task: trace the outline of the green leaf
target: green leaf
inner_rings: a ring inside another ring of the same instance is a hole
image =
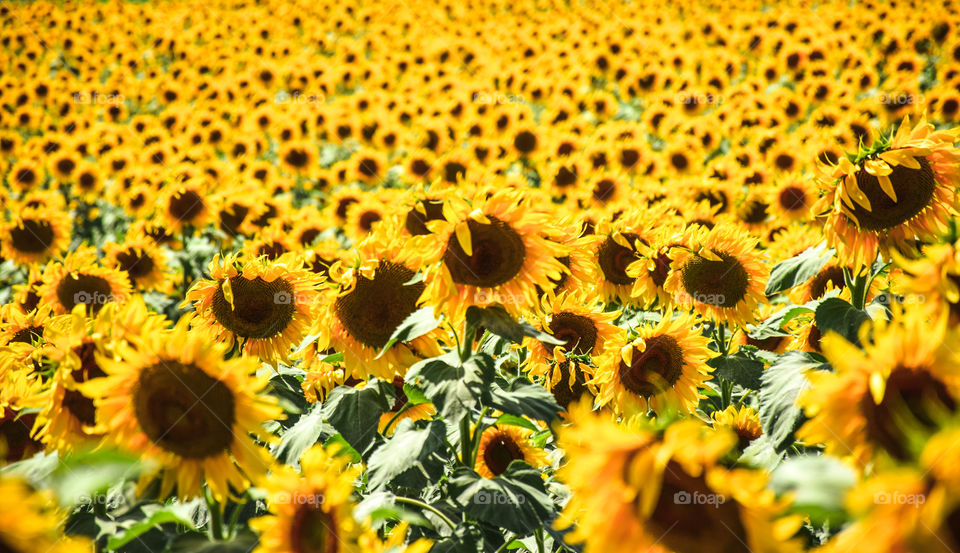
[[[440,320],[434,317],[434,309],[431,307],[423,307],[409,315],[394,331],[376,358],[377,360],[388,351],[392,346],[398,342],[408,342],[426,334],[436,328],[439,324]]]
[[[368,483],[371,489],[376,490],[389,483],[396,477],[424,461],[445,444],[446,430],[442,421],[420,421],[419,425],[405,418],[398,426],[396,432],[372,453],[368,462],[369,478]]]
[[[196,530],[191,516],[194,508],[187,504],[173,504],[165,506],[155,505],[147,505],[142,508],[144,514],[149,517],[139,521],[109,537],[107,544],[107,549],[115,549],[122,546],[157,526],[167,523],[174,523],[182,525],[192,530]]]
[[[519,322],[513,319],[503,306],[498,304],[494,304],[486,307],[469,306],[466,312],[466,320],[468,324],[476,328],[482,327],[492,333],[505,338],[517,344],[522,343],[524,337],[532,337],[546,344],[557,345],[562,345],[566,342],[556,339],[551,335],[541,331],[527,323]]]
[[[539,420],[548,421],[554,420],[563,409],[557,404],[551,392],[544,387],[532,383],[522,377],[517,377],[505,388],[501,387],[499,383],[495,383],[491,391],[490,406],[512,415],[525,416]]]
[[[335,429],[324,421],[321,404],[315,404],[291,427],[281,435],[281,441],[275,452],[275,456],[282,462],[286,464],[294,464],[307,449],[320,441],[321,437],[336,433]]]
[[[767,434],[763,434],[750,442],[750,443],[744,450],[738,461],[752,467],[762,469],[769,472],[776,468],[783,458],[783,454],[777,452],[771,439]]]
[[[770,486],[778,495],[793,493],[792,511],[808,515],[814,524],[830,523],[831,526],[838,525],[846,519],[843,504],[846,492],[857,483],[857,476],[854,470],[838,459],[828,456],[817,456],[808,455],[786,459],[772,474]]]
[[[713,374],[715,378],[726,380],[742,387],[755,390],[760,389],[760,378],[764,371],[764,362],[749,356],[744,352],[734,354],[716,357],[707,361],[708,365],[715,368]]]
[[[404,521],[414,525],[430,528],[434,528],[433,524],[427,519],[418,513],[396,503],[394,493],[384,491],[371,493],[356,505],[352,515],[358,520],[364,520],[371,519],[376,530],[383,522],[392,521]]]
[[[345,440],[341,434],[337,433],[329,437],[324,443],[324,447],[328,452],[348,458],[350,463],[357,463],[362,461],[361,455]]]
[[[779,263],[773,268],[764,293],[769,296],[791,288],[812,278],[833,258],[834,249],[826,250],[826,244],[823,243],[815,247],[810,248],[796,256]]]
[[[826,335],[828,331],[835,331],[852,343],[860,345],[858,333],[863,324],[870,320],[869,315],[864,311],[856,308],[844,300],[837,298],[831,298],[822,302],[817,308],[815,314],[815,322],[822,335]]]
[[[540,472],[521,461],[514,460],[503,474],[492,479],[485,479],[469,468],[460,467],[453,474],[450,481],[450,492],[464,508],[465,512],[476,519],[521,535],[526,535],[552,521],[555,513],[555,506],[546,491]]]
[[[68,455],[61,460],[57,468],[50,476],[50,487],[55,490],[62,504],[74,505],[95,500],[109,488],[121,481],[136,478],[141,468],[139,459],[124,453],[105,449],[86,452],[79,452]]]
[[[528,429],[534,432],[538,432],[542,430],[535,425],[529,420],[525,418],[509,414],[504,414],[499,416],[494,423],[495,426],[508,425],[517,426]]]
[[[761,378],[762,384],[759,394],[759,416],[765,435],[769,437],[771,444],[777,452],[782,451],[792,444],[794,433],[805,420],[802,410],[796,404],[796,399],[803,390],[809,388],[810,384],[806,376],[808,370],[827,367],[822,358],[810,353],[798,351],[790,351],[779,357],[764,373]]]
[[[371,379],[361,390],[347,386],[340,386],[331,391],[321,409],[322,418],[336,429],[355,450],[363,454],[372,443],[377,436],[378,423],[380,416],[392,406],[394,394],[392,385],[377,379]]]
[[[414,386],[404,383],[403,390],[408,402],[412,405],[421,405],[430,403],[430,399],[419,389]]]
[[[484,353],[477,353],[461,364],[456,352],[451,352],[440,357],[422,361],[412,366],[405,377],[406,384],[418,388],[434,404],[441,415],[449,420],[459,420],[463,414],[481,402],[486,403],[490,401],[490,387],[495,375],[493,358]]]

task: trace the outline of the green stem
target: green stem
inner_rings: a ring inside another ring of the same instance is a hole
[[[468,324],[466,328],[464,338],[460,345],[461,346],[460,357],[461,362],[466,361],[470,356],[472,352],[473,344],[477,328],[474,326]]]
[[[725,325],[720,324],[717,328],[718,336],[718,348],[725,356],[728,352],[728,348],[726,343],[725,334]]]
[[[721,404],[723,409],[725,409],[731,404],[731,400],[733,384],[730,382],[722,379],[721,384]]]
[[[466,412],[460,422],[460,435],[461,457],[462,463],[466,466],[472,468],[471,458],[472,448],[472,441],[470,433],[470,414]]]
[[[844,274],[847,285],[851,292],[851,298],[853,306],[857,309],[864,309],[867,294],[866,286],[869,275],[858,273],[855,277],[848,268],[844,268]]]
[[[419,500],[400,496],[395,496],[394,500],[398,503],[402,503],[416,506],[429,511],[436,515],[452,529],[456,530],[456,525],[444,514],[436,508]]]
[[[386,435],[393,424],[397,421],[401,414],[402,414],[414,406],[413,404],[408,401],[395,413],[384,428],[383,434]]]
[[[246,504],[246,496],[244,493],[243,502],[241,503],[236,503],[234,510],[231,514],[228,525],[228,534],[230,538],[235,537],[238,531],[237,524],[240,514]]]
[[[544,553],[544,540],[542,530],[542,528],[537,528],[535,532],[535,536],[538,552],[539,553]]]
[[[475,461],[483,431],[485,429],[483,421],[489,410],[489,406],[484,406],[477,420],[477,426],[475,430],[471,445],[470,464],[471,468],[475,463]]]
[[[222,514],[219,503],[213,496],[208,487],[204,494],[210,516],[210,536],[212,540],[219,540],[223,538],[223,525]]]

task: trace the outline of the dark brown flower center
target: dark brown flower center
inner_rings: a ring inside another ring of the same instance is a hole
[[[628,367],[621,359],[618,371],[620,381],[628,390],[640,396],[651,397],[672,387],[681,377],[684,363],[682,348],[674,337],[666,335],[660,335],[646,339],[646,349],[641,352],[634,346],[632,350],[631,362]]]
[[[455,235],[450,236],[443,259],[455,283],[480,287],[494,287],[508,282],[520,272],[525,259],[526,249],[521,236],[507,224],[493,217],[489,217],[490,223],[482,223],[472,220],[467,221],[471,239],[472,255],[467,255],[461,247]]]
[[[843,289],[845,286],[845,281],[843,269],[835,265],[831,265],[818,272],[810,282],[809,287],[809,291],[812,299],[821,299],[828,289],[828,285],[832,284],[836,289]]]
[[[320,493],[316,494],[317,501],[306,501],[298,510],[294,516],[290,528],[290,538],[291,548],[294,553],[338,553],[340,549],[340,540],[336,521],[332,515],[322,510],[320,498],[324,497]]]
[[[522,450],[519,445],[515,443],[511,436],[494,429],[495,435],[486,445],[483,456],[484,463],[489,470],[496,476],[503,474],[507,469],[511,462],[515,460],[523,460],[524,456]]]
[[[201,214],[204,208],[203,198],[193,190],[185,190],[171,197],[169,201],[168,208],[170,215],[179,221],[189,222]]]
[[[633,247],[625,247],[617,242],[611,237],[607,237],[598,249],[597,258],[605,279],[609,282],[616,285],[624,285],[633,283],[635,278],[628,276],[626,272],[628,265],[640,258]],[[631,246],[638,238],[637,234],[630,233],[623,233],[623,237]]]
[[[381,349],[386,345],[393,333],[406,318],[416,310],[418,301],[425,287],[422,282],[407,284],[415,276],[415,272],[400,264],[382,260],[372,279],[358,274],[353,290],[337,299],[334,306],[335,314],[351,337],[367,347]]]
[[[142,253],[138,253],[135,249],[131,248],[119,253],[116,258],[120,269],[125,271],[133,282],[148,275],[153,271],[155,266],[153,260],[149,256]]]
[[[233,393],[227,385],[193,365],[186,365],[173,360],[144,368],[133,388],[133,402],[137,421],[144,432],[154,444],[179,456],[191,459],[202,459],[226,452],[233,440],[233,425],[235,421],[235,401]]]
[[[37,254],[46,251],[54,243],[54,231],[49,222],[41,220],[29,219],[25,219],[17,226],[13,227],[10,231],[10,235],[11,245],[18,251],[29,254]]]
[[[277,278],[272,282],[267,282],[260,277],[251,280],[239,275],[230,278],[230,285],[233,295],[233,307],[224,297],[222,283],[213,295],[212,310],[217,321],[228,330],[242,338],[265,339],[274,337],[283,331],[290,323],[293,318],[296,307],[293,286],[283,278]]]
[[[787,211],[800,211],[807,208],[807,200],[805,191],[802,188],[793,186],[788,186],[780,190],[778,197],[780,207]]]
[[[233,203],[228,208],[222,209],[219,213],[220,227],[224,232],[230,236],[235,236],[239,233],[238,229],[249,213],[249,208],[237,203]]]
[[[114,300],[110,283],[102,277],[80,273],[65,275],[57,286],[56,291],[58,302],[68,311],[72,310],[76,305],[86,304],[93,313],[97,313],[105,304]]]
[[[894,166],[888,177],[897,197],[897,201],[892,200],[882,189],[877,178],[863,170],[856,172],[856,184],[869,200],[872,209],[868,210],[854,202],[853,214],[862,229],[876,231],[890,229],[906,222],[917,215],[933,201],[937,183],[931,166],[925,158],[917,157],[920,169],[912,169],[902,165]]]
[[[554,313],[548,326],[549,331],[556,339],[564,341],[563,349],[578,356],[590,353],[596,344],[597,338],[597,327],[593,320],[585,316],[569,312]],[[552,346],[544,344],[548,351],[552,351]]]
[[[887,380],[884,396],[880,404],[876,404],[871,394],[865,394],[860,401],[860,407],[867,421],[866,432],[870,439],[898,459],[905,460],[910,456],[906,448],[907,438],[905,427],[921,426],[931,429],[936,427],[938,412],[943,415],[948,415],[956,410],[956,403],[943,382],[937,379],[926,370],[903,367],[897,367],[890,374]]]
[[[438,220],[445,220],[442,210],[442,201],[431,200],[427,200],[422,202],[425,214],[413,208],[407,213],[405,221],[405,229],[413,236],[432,234],[426,226],[427,221]]]
[[[97,364],[95,358],[96,347],[92,341],[87,341],[73,349],[74,353],[80,358],[81,364],[80,368],[73,370],[71,376],[75,382],[82,383],[95,378],[105,377],[106,375]],[[95,407],[92,399],[75,390],[68,390],[64,392],[63,404],[66,409],[84,425],[91,426],[95,424]]]
[[[579,400],[588,390],[586,383],[586,377],[578,365],[573,365],[570,361],[557,363],[557,369],[560,373],[560,377],[556,383],[551,388],[551,392],[558,405],[565,409],[572,403]],[[570,382],[570,366],[574,366],[575,374],[573,382]]]
[[[741,263],[734,257],[723,252],[715,252],[720,259],[719,261],[709,260],[700,256],[696,256],[685,264],[682,270],[682,283],[687,294],[696,302],[723,307],[732,307],[746,296],[749,279],[749,275]]]
[[[18,330],[9,341],[9,343],[19,343],[32,344],[38,342],[42,339],[44,330],[43,326],[30,326]]]

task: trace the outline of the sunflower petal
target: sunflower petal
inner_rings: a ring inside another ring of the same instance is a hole
[[[462,221],[455,226],[455,231],[456,237],[460,246],[466,255],[472,256],[472,244],[468,221]]]
[[[222,280],[221,288],[224,298],[229,304],[231,306],[231,310],[235,310],[234,297],[232,291],[231,283],[229,278]]]

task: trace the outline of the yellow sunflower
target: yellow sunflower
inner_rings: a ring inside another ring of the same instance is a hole
[[[387,436],[393,435],[400,421],[407,419],[414,421],[421,420],[427,420],[433,417],[437,413],[435,408],[431,403],[426,403],[412,406],[402,410],[409,400],[404,390],[404,379],[398,375],[393,378],[392,384],[395,396],[395,401],[389,410],[383,413],[379,420],[378,427],[378,431]]]
[[[544,237],[543,230],[550,226],[548,214],[531,209],[517,192],[503,188],[485,199],[479,193],[474,203],[451,199],[443,204],[444,220],[430,221],[427,226],[433,233],[427,237],[434,239],[429,257],[437,263],[436,268],[428,273],[423,302],[445,312],[452,320],[459,320],[470,305],[502,304],[510,313],[517,315],[537,305],[536,285],[546,290],[551,288],[550,282],[558,280],[565,270],[558,258],[567,255],[567,248]]]
[[[947,218],[956,214],[957,199],[956,189],[960,182],[958,167],[960,156],[953,145],[960,135],[960,129],[937,131],[923,118],[911,131],[908,118],[904,118],[899,128],[892,137],[877,140],[873,147],[841,159],[821,177],[821,197],[814,207],[814,213],[825,218],[824,233],[829,245],[835,248],[842,264],[857,267],[872,264],[879,254],[888,259],[891,248],[907,248],[915,238],[928,239],[947,230]]]
[[[930,323],[922,311],[906,311],[895,306],[894,321],[888,322],[882,319],[864,324],[859,333],[862,350],[834,333],[828,333],[819,341],[822,351],[833,368],[833,372],[820,371],[807,374],[812,386],[797,399],[809,419],[798,431],[797,438],[806,442],[825,444],[827,453],[852,457],[861,464],[869,463],[878,449],[897,459],[911,458],[911,450],[938,419],[956,410],[960,389],[956,351],[960,351],[960,336],[948,330],[946,315]]]
[[[272,262],[263,257],[241,261],[236,254],[223,257],[216,255],[209,266],[210,278],[197,281],[188,292],[182,306],[193,304],[195,311],[194,326],[203,329],[217,340],[232,345],[239,342],[246,354],[273,361],[285,359],[293,345],[298,343],[314,320],[319,304],[320,295],[317,288],[322,278],[302,267],[301,261],[290,253]]]
[[[738,406],[731,405],[722,411],[717,411],[712,414],[715,428],[725,428],[734,432],[738,438],[738,445],[741,450],[745,448],[754,440],[760,437],[763,433],[758,413],[754,408],[744,405]]]
[[[166,253],[150,238],[143,234],[130,236],[122,243],[111,243],[104,244],[105,260],[106,265],[125,272],[132,286],[143,291],[155,290],[168,293],[172,291],[171,276],[168,272]]]
[[[755,250],[756,241],[729,225],[719,225],[710,230],[695,225],[687,228],[679,239],[683,246],[672,248],[670,252],[671,263],[669,275],[663,287],[673,295],[675,305],[685,309],[692,309],[707,318],[722,323],[743,324],[755,322],[759,304],[766,301],[764,291],[770,270]]]
[[[51,210],[35,209],[27,209],[0,229],[0,240],[3,257],[25,265],[41,263],[52,257],[57,256],[69,246],[70,240],[69,218],[63,213]]]
[[[160,497],[168,497],[175,488],[179,498],[197,497],[205,481],[216,498],[222,501],[232,490],[243,490],[264,477],[270,462],[269,454],[251,436],[265,442],[270,440],[262,425],[283,415],[275,399],[261,392],[267,385],[266,379],[253,376],[261,364],[253,358],[241,357],[225,360],[226,346],[209,341],[202,333],[190,332],[186,316],[171,331],[149,331],[136,338],[132,344],[119,344],[111,357],[95,355],[96,363],[107,376],[86,381],[77,388],[83,395],[94,398],[97,421],[94,431],[102,433],[119,446],[141,454],[156,463],[156,469],[145,471],[140,480],[141,490],[156,477],[161,477]]]
[[[55,499],[50,492],[35,490],[25,482],[11,477],[0,478],[0,550],[16,553],[90,553],[95,550],[94,545],[88,538],[77,536],[66,536],[62,530],[68,515],[56,507]]]
[[[441,354],[438,343],[439,331],[433,331],[407,342],[397,342],[380,355],[396,329],[417,309],[425,288],[424,283],[415,278],[422,263],[421,259],[400,241],[375,234],[361,244],[353,261],[349,266],[338,262],[330,268],[330,287],[324,294],[326,308],[321,310],[315,324],[309,333],[316,338],[299,354],[308,368],[320,362],[334,351],[341,353],[347,374],[362,380],[370,375],[391,380],[395,374],[405,374],[408,367],[420,359]]]
[[[343,459],[332,455],[319,446],[314,446],[305,452],[300,460],[300,473],[285,465],[275,472],[263,483],[267,493],[266,504],[270,514],[251,520],[250,525],[259,535],[259,544],[254,553],[340,552],[347,553],[426,553],[433,544],[422,539],[404,548],[406,525],[400,524],[386,541],[381,540],[374,531],[353,517],[354,503],[352,499],[354,483],[360,476],[360,466],[348,467]]]
[[[484,429],[482,434],[477,452],[474,470],[485,478],[493,478],[502,474],[506,471],[511,462],[517,460],[522,461],[536,468],[544,466],[548,464],[545,451],[531,444],[530,439],[533,434],[533,430],[511,425],[494,425]]]
[[[109,302],[124,303],[131,295],[130,284],[126,274],[118,270],[103,267],[96,264],[96,252],[91,248],[81,247],[67,255],[63,260],[49,263],[43,273],[43,283],[38,291],[41,298],[41,305],[47,306],[57,314],[70,313],[75,305],[84,304],[94,314]]]
[[[616,412],[628,417],[652,410],[660,412],[667,407],[693,413],[700,399],[700,390],[711,377],[712,369],[705,362],[715,354],[708,347],[709,339],[701,335],[699,321],[690,315],[680,314],[674,318],[668,311],[657,325],[645,325],[638,328],[638,336],[632,340],[610,345],[609,351],[602,359],[598,359],[594,379],[590,382],[599,388],[596,405],[602,406],[611,403]]]

